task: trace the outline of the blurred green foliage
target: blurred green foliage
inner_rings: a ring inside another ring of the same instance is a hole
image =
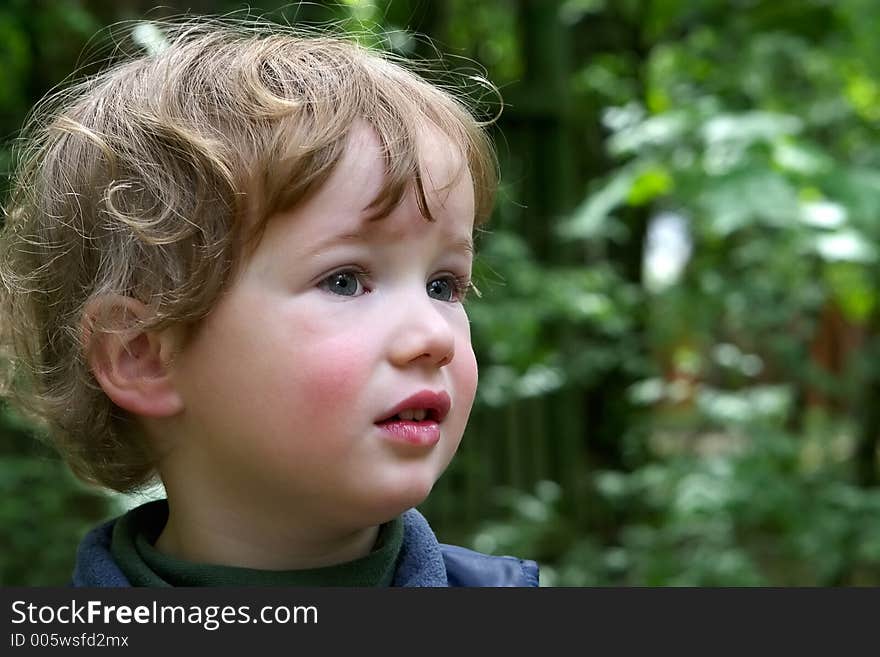
[[[495,234],[483,253],[499,270],[506,287],[471,307],[476,342],[485,352],[482,399],[499,407],[517,398],[569,388],[584,391],[585,400],[609,384],[618,398],[602,418],[621,431],[601,445],[602,427],[588,428],[580,456],[584,466],[574,487],[539,480],[532,491],[504,489],[496,497],[501,519],[485,523],[471,538],[472,546],[491,552],[530,555],[542,561],[547,585],[873,585],[880,584],[878,450],[878,254],[880,239],[877,86],[876,44],[865,36],[865,25],[876,25],[880,9],[865,2],[738,3],[610,2],[563,3],[559,12],[578,11],[588,18],[571,29],[594,50],[572,73],[571,89],[604,145],[605,169],[587,183],[588,193],[567,218],[553,223],[555,257],[539,259],[517,237]]]
[[[0,585],[60,586],[68,582],[73,571],[76,545],[87,530],[119,509],[119,505],[112,499],[77,482],[62,462],[37,440],[32,429],[10,409],[0,403],[0,519]]]
[[[835,450],[826,437],[813,439],[807,451],[792,434],[753,426],[748,435],[751,444],[733,454],[683,455],[646,464],[628,471],[595,471],[585,478],[581,497],[591,501],[590,522],[579,522],[561,506],[565,495],[573,494],[551,481],[538,482],[533,491],[499,490],[496,503],[507,512],[502,519],[488,522],[471,538],[473,547],[492,553],[529,555],[542,562],[542,584],[549,586],[635,585],[640,586],[834,586],[875,585],[880,577],[880,527],[875,520],[880,509],[880,490],[866,490],[848,481],[838,462],[805,465],[808,451]]]
[[[288,20],[339,20],[410,57],[431,56],[431,48],[411,31],[432,36],[439,50],[482,63],[509,104],[497,125],[504,180],[496,216],[481,240],[475,279],[483,295],[468,302],[482,375],[475,414],[503,434],[505,413],[530,401],[548,401],[547,444],[574,430],[557,465],[527,486],[500,485],[489,499],[451,488],[442,492],[452,510],[477,497],[480,522],[437,527],[443,540],[458,540],[488,552],[516,554],[541,561],[544,585],[880,585],[880,467],[878,461],[880,370],[880,251],[880,46],[875,38],[880,6],[868,0],[754,2],[659,0],[479,0],[362,2],[349,1],[279,9]],[[86,526],[114,512],[116,504],[70,481],[58,463],[36,454],[22,424],[0,414],[0,516],[0,582],[36,584],[67,581],[76,538]],[[65,77],[97,27],[146,15],[149,4],[62,1],[39,6],[13,1],[0,11],[0,131],[11,136],[34,101]],[[464,456],[450,471],[452,481],[475,466]],[[238,8],[235,3],[209,3],[212,11]]]

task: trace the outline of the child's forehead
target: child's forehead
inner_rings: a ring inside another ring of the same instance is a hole
[[[455,184],[460,178],[464,177],[470,180],[467,161],[460,145],[435,125],[427,121],[422,121],[414,128],[415,136],[414,143],[419,164],[420,174],[426,184],[426,191],[441,191]],[[356,121],[350,130],[346,140],[345,151],[338,168],[346,168],[345,164],[352,164],[355,169],[364,170],[371,175],[372,185],[380,186],[389,168],[393,168],[395,163],[384,162],[384,154],[386,148],[376,130],[365,121]]]
[[[392,233],[405,228],[369,211],[395,163],[385,160],[383,144],[374,130],[362,123],[353,127],[347,141],[345,151],[339,163],[318,194],[348,206],[350,220],[345,227],[349,232],[362,234],[377,231]],[[436,128],[426,126],[419,129],[417,141],[418,173],[432,219],[443,220],[444,224],[455,224],[458,219],[472,229],[474,214],[474,199],[473,184],[465,158],[451,139]],[[415,194],[406,193],[399,206],[389,214],[401,213],[427,220],[418,206]],[[415,186],[415,176],[411,176],[410,186]],[[455,225],[443,226],[455,231]]]
[[[430,230],[432,238],[469,257],[473,255],[474,198],[473,183],[466,164],[451,140],[437,131],[419,135],[420,174],[431,219],[422,212],[412,183],[399,203],[386,214],[377,215],[372,207],[388,175],[388,168],[381,140],[369,126],[360,125],[353,129],[347,140],[345,151],[328,179],[303,203],[270,219],[266,229],[278,247],[302,253],[318,254],[334,246],[401,242]]]

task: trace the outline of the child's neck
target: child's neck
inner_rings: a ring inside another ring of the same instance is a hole
[[[355,560],[370,553],[376,542],[379,530],[378,526],[343,534],[323,535],[308,528],[287,525],[279,526],[278,522],[252,514],[242,513],[220,505],[198,510],[169,500],[169,519],[155,545],[156,549],[170,556],[189,562],[265,570],[301,570],[335,565]]]

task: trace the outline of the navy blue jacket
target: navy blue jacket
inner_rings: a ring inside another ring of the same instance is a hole
[[[491,556],[463,548],[439,543],[424,517],[415,508],[403,513],[404,537],[392,586],[403,587],[538,587],[538,565],[533,561],[504,556]],[[110,548],[114,519],[90,531],[79,544],[72,585],[78,587],[129,587],[130,583],[113,558]]]

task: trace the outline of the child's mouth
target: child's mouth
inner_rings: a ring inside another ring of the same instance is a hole
[[[445,391],[437,392],[425,390],[408,397],[386,412],[376,423],[382,423],[394,420],[406,422],[421,422],[425,420],[441,423],[451,409],[451,398]]]
[[[397,421],[410,422],[415,422],[419,423],[427,421],[438,422],[439,420],[437,411],[430,409],[409,409],[401,412],[381,421],[380,423],[385,423]]]
[[[382,431],[383,436],[395,443],[423,447],[431,447],[440,441],[440,426],[451,408],[451,399],[447,392],[434,392],[425,390],[409,397],[387,412],[384,418],[375,422]]]
[[[440,436],[440,425],[436,420],[426,417],[420,420],[412,419],[406,419],[399,414],[382,421],[375,423],[381,429],[384,437],[393,442],[420,447],[431,447],[439,442]]]

